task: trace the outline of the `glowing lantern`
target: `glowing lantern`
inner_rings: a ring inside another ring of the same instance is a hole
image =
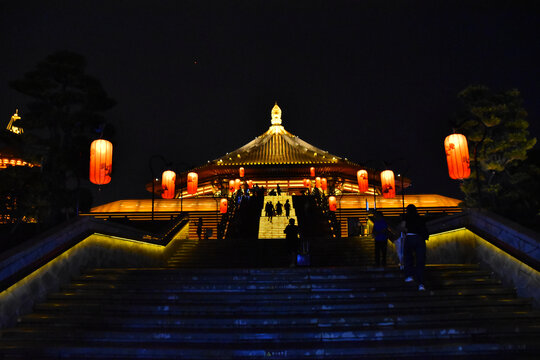
[[[197,190],[198,182],[198,177],[197,173],[193,172],[189,172],[187,178],[187,188],[188,194],[196,194]]]
[[[230,180],[229,183],[229,192],[232,193],[235,191],[235,182],[234,180]]]
[[[337,209],[337,200],[335,196],[331,196],[328,198],[329,210],[335,212]]]
[[[360,192],[366,192],[368,189],[368,174],[366,170],[359,170],[357,173],[357,177],[359,189]]]
[[[223,213],[227,213],[227,210],[228,202],[226,198],[222,198],[220,201],[220,213],[225,214]]]
[[[175,195],[175,186],[176,176],[175,172],[174,172],[170,170],[163,171],[161,184],[163,189],[162,198],[167,199],[173,199]]]
[[[327,189],[327,180],[326,178],[322,178],[321,181],[321,189],[324,191],[328,190]]]
[[[305,187],[309,186],[307,184],[307,179],[304,178],[303,181],[303,186]]]
[[[235,179],[235,185],[234,183],[235,189],[235,190],[239,190],[240,189],[241,181],[240,179]]]
[[[468,178],[470,174],[469,154],[466,136],[459,134],[451,134],[445,138],[444,143],[448,167],[449,175],[452,179],[461,179]]]
[[[310,169],[310,175],[311,177],[315,177],[315,169],[316,168],[312,167]]]
[[[384,198],[394,198],[395,196],[395,185],[394,174],[392,170],[386,170],[382,172],[381,173],[381,183],[382,193]]]
[[[320,188],[321,186],[321,179],[320,177],[316,177],[315,182],[315,186],[316,188]]]
[[[249,189],[252,189],[253,185],[253,181],[252,180],[248,180],[247,182]]]
[[[113,148],[112,143],[106,140],[100,139],[92,142],[90,152],[90,165],[89,178],[92,183],[100,185],[108,184],[111,180],[112,162],[112,154]]]
[[[239,170],[239,175],[242,179],[244,177],[245,171],[243,167],[240,167]]]
[[[310,188],[311,186],[311,181],[312,180],[308,179],[306,181],[306,187]]]

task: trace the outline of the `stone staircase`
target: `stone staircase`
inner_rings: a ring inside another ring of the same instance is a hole
[[[474,265],[429,265],[426,272],[428,291],[418,292],[415,285],[405,283],[400,271],[394,267],[383,269],[350,267],[336,268],[181,269],[165,268],[139,269],[95,269],[88,272],[35,308],[35,313],[23,317],[16,328],[3,330],[0,340],[1,359],[233,359],[381,359],[456,358],[507,359],[534,358],[540,354],[540,313],[531,310],[530,300],[516,298],[513,290],[504,287],[487,272]]]
[[[265,215],[264,205],[270,200],[274,206],[279,202],[284,205],[288,199],[291,205],[290,216],[289,218],[295,219],[295,224],[298,225],[298,221],[293,204],[293,199],[291,195],[281,195],[279,196],[265,196],[264,201],[263,208],[261,212],[261,216],[259,222],[259,232],[258,239],[284,239],[285,235],[283,232],[289,221],[285,215],[285,212],[284,208],[282,216],[274,216],[271,223]]]

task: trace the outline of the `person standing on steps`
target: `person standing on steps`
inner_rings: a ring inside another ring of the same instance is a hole
[[[373,232],[375,243],[375,263],[377,267],[381,266],[386,267],[387,240],[388,242],[388,225],[385,220],[383,215],[380,211],[376,211],[374,215],[374,219]]]
[[[295,219],[289,219],[289,224],[285,227],[284,232],[286,235],[286,239],[288,251],[291,257],[291,261],[290,265],[291,267],[295,266],[296,262],[296,255],[299,248],[298,226],[295,225]]]
[[[281,190],[280,186],[279,185],[278,183],[277,185],[277,189],[276,189],[278,197],[279,196],[280,196],[282,191]]]
[[[287,199],[285,205],[284,203],[285,214],[288,219],[290,215],[291,204],[290,206],[289,199]]]
[[[275,207],[276,209],[276,214],[277,216],[281,216],[283,212],[283,204],[281,204],[279,200],[278,201]]]
[[[198,218],[197,228],[196,232],[199,240],[201,240],[202,236],[203,225],[203,221],[201,217]]]
[[[422,291],[425,290],[424,281],[424,273],[426,254],[426,240],[428,240],[429,236],[425,223],[418,213],[415,205],[409,204],[406,209],[404,219],[400,224],[400,230],[406,234],[403,247],[404,255],[404,260],[405,282],[411,282],[416,280],[418,284],[418,290]]]

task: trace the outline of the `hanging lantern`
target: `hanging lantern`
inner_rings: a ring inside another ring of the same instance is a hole
[[[310,169],[310,175],[311,177],[315,177],[315,169],[316,168],[312,167]]]
[[[226,198],[222,198],[220,201],[220,213],[225,214],[223,213],[227,213],[227,210],[228,202]]]
[[[100,139],[92,142],[90,152],[90,165],[89,178],[92,183],[100,185],[108,184],[111,180],[112,162],[112,154],[113,148],[112,143],[106,140]]]
[[[198,182],[198,177],[197,173],[193,172],[189,172],[187,178],[187,188],[188,194],[196,194],[197,190]]]
[[[235,190],[235,182],[234,180],[230,180],[229,183],[229,193],[231,193],[232,194]]]
[[[381,173],[381,183],[382,193],[384,198],[394,198],[395,196],[395,185],[394,174],[392,170],[386,170],[382,172]]]
[[[331,196],[328,198],[329,210],[335,212],[337,209],[337,200],[335,196]]]
[[[161,183],[163,191],[162,194],[162,198],[167,199],[173,199],[175,195],[175,186],[176,176],[175,172],[170,170],[165,170],[162,175],[162,179]]]
[[[321,186],[321,179],[320,177],[316,177],[315,182],[315,186],[316,188],[320,188]]]
[[[309,186],[307,184],[307,179],[304,178],[303,181],[303,186],[305,187]]]
[[[326,178],[322,178],[321,181],[321,189],[324,191],[328,190],[327,189],[327,180]]]
[[[240,167],[239,170],[239,175],[242,179],[243,178],[245,173],[245,169],[242,167]]]
[[[240,179],[235,179],[235,185],[234,183],[235,189],[235,190],[239,190],[240,189],[241,181]]]
[[[368,189],[368,174],[366,170],[359,170],[357,173],[357,177],[359,189],[359,191],[363,193],[367,191]]]
[[[311,188],[311,181],[312,180],[308,179],[306,181],[306,187]]]
[[[467,140],[465,136],[461,134],[451,134],[445,138],[444,143],[447,161],[449,176],[453,179],[461,179],[468,178],[470,174],[469,152],[468,149]]]
[[[253,187],[253,182],[252,180],[248,180],[247,182],[249,189],[252,189]]]

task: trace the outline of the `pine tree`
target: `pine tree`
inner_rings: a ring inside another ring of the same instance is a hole
[[[72,52],[61,51],[52,54],[36,65],[35,69],[25,73],[22,79],[12,81],[8,84],[17,91],[28,96],[30,101],[23,113],[25,132],[22,138],[25,158],[41,163],[41,173],[33,175],[32,179],[38,178],[39,186],[23,191],[11,188],[12,191],[19,193],[19,210],[34,214],[40,222],[54,223],[73,214],[78,206],[77,202],[81,197],[88,198],[89,192],[80,187],[81,180],[88,177],[89,148],[91,140],[99,136],[96,132],[103,128],[106,121],[103,113],[113,107],[116,103],[107,94],[97,79],[85,73],[86,62],[83,56]],[[40,199],[33,204],[22,200],[26,198]]]
[[[465,205],[469,207],[479,207],[486,208],[505,215],[512,213],[516,214],[529,213],[537,206],[525,186],[531,182],[531,175],[535,171],[532,164],[525,162],[528,152],[536,145],[536,138],[531,138],[528,129],[527,113],[522,105],[523,101],[518,90],[513,90],[502,92],[495,92],[484,86],[468,86],[458,97],[462,101],[463,108],[455,124],[457,130],[467,136],[469,143],[471,170],[471,176],[462,182],[461,189],[465,195]]]

